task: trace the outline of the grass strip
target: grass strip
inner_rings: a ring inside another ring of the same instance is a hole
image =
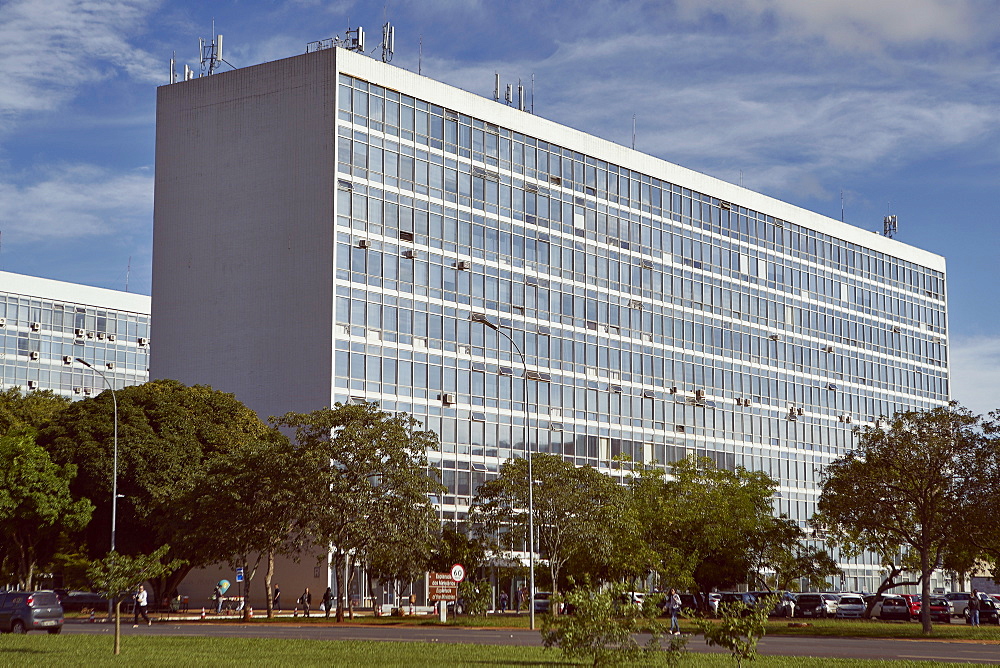
[[[233,638],[207,638],[144,636],[123,638],[121,656],[112,656],[112,641],[110,636],[29,634],[25,636],[0,635],[0,666],[46,665],[65,666],[169,666],[173,668],[179,665],[248,666],[466,666],[475,667],[582,666],[591,664],[564,660],[560,651],[529,647],[469,645],[430,643]],[[804,668],[925,668],[928,663],[916,661],[888,661],[762,656],[753,664],[760,668],[774,668],[791,665]],[[680,665],[691,668],[727,668],[735,664],[727,655],[687,654]],[[970,666],[966,663],[947,663],[938,666]]]

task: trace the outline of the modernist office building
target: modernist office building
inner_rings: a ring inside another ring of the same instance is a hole
[[[441,436],[442,452],[431,455],[450,491],[441,504],[444,517],[461,519],[475,490],[505,459],[525,454],[522,373],[527,372],[530,448],[612,471],[618,454],[658,466],[692,453],[766,472],[781,483],[776,509],[804,523],[814,511],[819,469],[852,443],[851,428],[901,409],[940,406],[949,399],[944,258],[337,47],[163,87],[158,92],[153,296],[158,341],[152,356],[152,376],[204,383],[235,394],[264,417],[355,400],[379,401],[385,409],[411,412]],[[862,559],[848,565],[848,589],[873,589],[872,567]],[[526,355],[526,370],[505,339],[469,318],[484,312],[515,339]]]
[[[2,389],[19,387],[23,390],[45,389],[75,399],[98,394],[108,387],[101,375],[75,360],[84,359],[103,373],[115,389],[148,381],[149,367],[149,326],[150,300],[147,296],[4,272],[0,272],[0,362]]]

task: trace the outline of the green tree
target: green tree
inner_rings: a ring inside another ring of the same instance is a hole
[[[432,432],[419,429],[420,423],[405,413],[390,414],[379,409],[377,404],[337,405],[308,413],[289,413],[270,420],[277,426],[294,430],[296,444],[306,470],[311,472],[312,482],[302,488],[301,504],[308,532],[316,544],[329,546],[337,585],[337,622],[344,620],[345,567],[356,559],[372,553],[379,545],[394,544],[407,539],[407,531],[426,525],[427,518],[437,517],[428,496],[442,493],[443,487],[428,475],[427,451],[438,449],[437,435]]]
[[[155,601],[173,594],[190,569],[222,561],[214,540],[188,541],[193,529],[182,517],[168,512],[178,495],[205,483],[205,461],[215,453],[230,451],[239,444],[269,439],[273,431],[234,396],[205,386],[186,386],[174,380],[157,380],[117,390],[119,429],[118,491],[122,496],[118,504],[116,550],[125,554],[150,554],[164,543],[172,546],[171,558],[182,558],[185,564],[175,571],[166,572],[151,582]],[[73,463],[79,469],[71,491],[92,501],[96,507],[93,522],[88,526],[87,543],[93,557],[110,539],[114,414],[111,392],[106,391],[97,396],[78,401],[58,413],[40,433],[39,442],[59,464]],[[225,484],[225,478],[207,483]]]
[[[120,655],[120,607],[122,599],[144,582],[159,577],[166,572],[175,571],[182,565],[177,560],[166,562],[169,545],[164,545],[149,555],[128,556],[117,552],[109,552],[103,559],[93,562],[88,572],[89,578],[99,590],[107,595],[114,603],[114,621],[115,625],[113,654]]]
[[[810,586],[821,590],[825,588],[829,577],[841,575],[842,570],[827,550],[816,546],[804,545],[800,543],[791,549],[779,549],[767,559],[767,564],[774,572],[774,584],[776,589],[785,591],[793,589],[793,585],[805,578]]]
[[[553,590],[558,592],[562,568],[575,553],[586,551],[610,553],[614,546],[610,527],[614,525],[624,489],[612,479],[589,466],[577,467],[557,456],[538,452],[532,456],[532,466],[535,483],[533,502],[537,549],[548,564]],[[528,512],[528,472],[527,459],[510,459],[503,464],[497,477],[483,484],[474,499],[472,517],[486,536],[499,537],[497,547],[508,551],[527,544]]]
[[[989,505],[981,502],[992,491],[990,477],[998,468],[996,443],[983,431],[981,419],[958,405],[922,411],[899,412],[883,426],[867,426],[856,429],[856,448],[830,464],[825,470],[821,497],[818,504],[819,518],[847,548],[862,548],[889,555],[901,547],[910,552],[918,566],[923,600],[930,600],[930,575],[940,566],[952,543],[971,542],[994,525]],[[932,633],[929,606],[923,606],[921,616],[924,634]]]
[[[70,464],[61,466],[54,463],[47,452],[37,444],[30,430],[23,428],[21,432],[0,436],[0,534],[5,538],[0,543],[0,555],[4,556],[3,561],[13,567],[13,572],[20,586],[29,590],[33,588],[35,574],[39,565],[48,565],[54,558],[62,535],[80,532],[90,520],[93,510],[92,504],[85,499],[75,498],[70,489],[71,483],[76,474],[76,467]]]
[[[0,435],[5,434],[14,429],[29,427],[37,430],[49,423],[58,413],[71,404],[69,399],[56,394],[50,390],[32,390],[24,393],[20,387],[13,387],[0,392]]]
[[[185,526],[189,528],[182,545],[186,553],[193,551],[187,547],[203,542],[213,543],[212,552],[234,568],[242,568],[244,573],[243,593],[249,599],[253,582],[261,563],[265,562],[265,591],[271,591],[274,557],[279,554],[297,555],[303,544],[300,505],[301,487],[307,483],[305,471],[287,438],[275,430],[270,438],[236,444],[229,450],[215,452],[205,460],[204,474],[186,489],[178,492],[174,503],[165,509],[167,523],[173,526]],[[266,595],[268,618],[273,616],[273,601]],[[250,608],[244,605],[244,618],[249,620]]]
[[[429,565],[430,570],[437,572],[448,572],[454,564],[462,564],[470,575],[474,574],[487,565],[487,546],[480,537],[472,533],[465,527],[459,527],[447,521],[441,531],[440,538],[433,551]]]
[[[618,585],[604,589],[581,585],[566,593],[553,597],[550,605],[571,607],[572,614],[553,614],[543,616],[541,634],[545,648],[558,647],[568,659],[590,659],[595,667],[623,663],[634,663],[644,659],[648,661],[664,661],[673,666],[680,660],[687,639],[682,636],[672,637],[666,647],[661,644],[666,632],[665,624],[660,618],[661,608],[652,601],[641,606],[622,603],[628,592],[626,585]],[[638,643],[638,634],[648,634],[649,638],[644,646]]]
[[[662,539],[676,551],[671,557],[677,563],[691,565],[693,578],[706,600],[710,591],[726,588],[759,578],[761,570],[777,550],[792,550],[797,546],[800,535],[788,519],[773,515],[773,497],[777,483],[764,473],[739,467],[732,471],[718,468],[709,458],[689,458],[669,465],[672,477],[663,483],[662,492],[673,519],[664,523]]]

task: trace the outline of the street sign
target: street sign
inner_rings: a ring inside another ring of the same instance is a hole
[[[429,600],[436,601],[456,601],[458,597],[458,583],[453,578],[452,573],[448,572],[444,573],[438,573],[432,572],[428,574],[428,594]]]
[[[242,567],[238,567],[237,569],[236,567],[236,582],[242,582],[244,579],[244,570]]]
[[[454,564],[451,570],[451,577],[455,583],[459,583],[463,581],[465,577],[465,571],[464,567],[460,564]]]

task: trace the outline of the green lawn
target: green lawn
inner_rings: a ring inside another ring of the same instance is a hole
[[[536,648],[418,643],[219,638],[195,638],[142,636],[122,638],[122,655],[115,657],[111,654],[112,640],[110,636],[28,634],[24,636],[0,635],[0,666],[46,665],[51,666],[190,666],[199,665],[224,666],[344,666],[353,665],[388,666],[489,666],[506,667],[587,665],[582,663],[564,661],[559,651]],[[791,665],[804,668],[890,668],[927,667],[927,663],[911,661],[874,661],[763,657],[752,665],[759,668],[774,668]],[[721,668],[736,665],[727,655],[691,655],[685,657],[681,665],[693,668]],[[971,664],[935,664],[946,666],[967,666]]]

